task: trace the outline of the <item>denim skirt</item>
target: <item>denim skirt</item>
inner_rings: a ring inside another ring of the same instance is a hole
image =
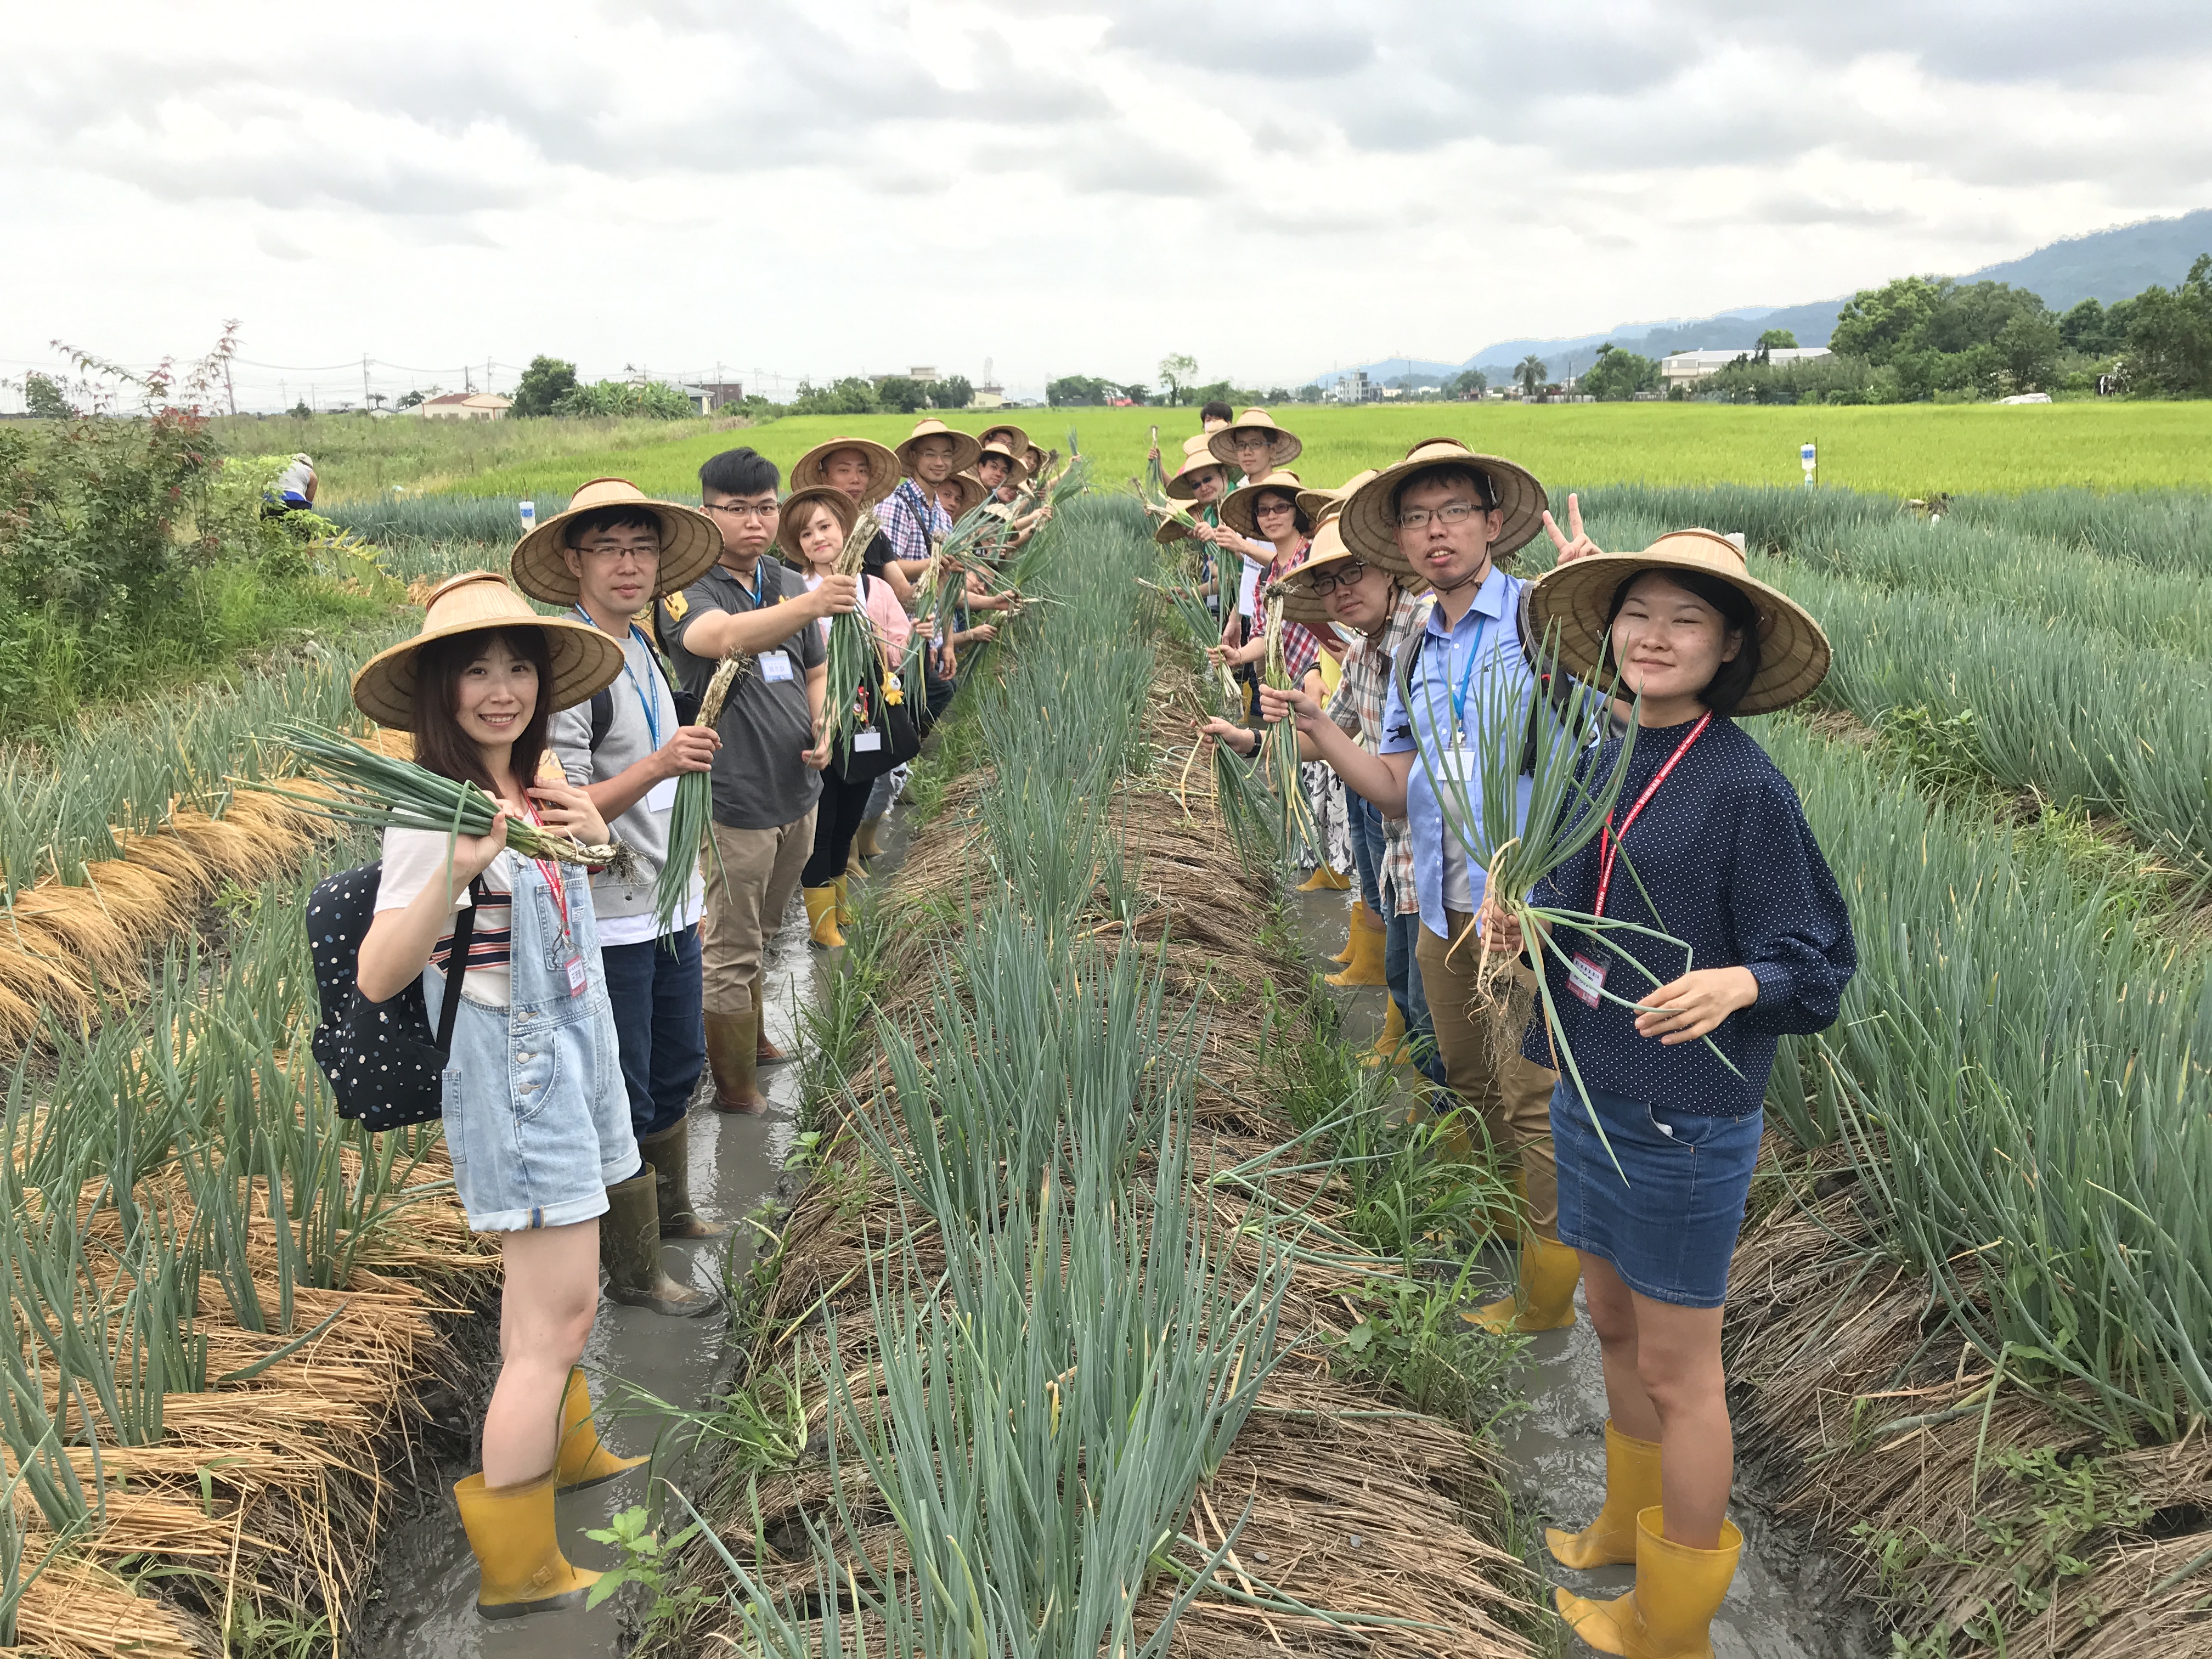
[[[1559,1235],[1564,1243],[1608,1261],[1632,1290],[1658,1301],[1706,1309],[1722,1305],[1762,1136],[1763,1113],[1756,1109],[1740,1118],[1682,1112],[1594,1090],[1589,1094],[1607,1139],[1601,1142],[1573,1085],[1563,1078],[1551,1097],[1551,1118],[1559,1179]]]

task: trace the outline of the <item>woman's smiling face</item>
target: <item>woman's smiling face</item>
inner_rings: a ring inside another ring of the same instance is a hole
[[[1741,647],[1741,635],[1729,629],[1718,610],[1658,572],[1649,572],[1633,580],[1611,626],[1612,650],[1627,690],[1651,703],[1694,698],[1712,683],[1723,663],[1732,659]]]
[[[537,666],[527,659],[517,655],[504,638],[495,637],[463,670],[457,689],[455,720],[465,733],[478,744],[496,747],[512,744],[531,720],[539,690]]]

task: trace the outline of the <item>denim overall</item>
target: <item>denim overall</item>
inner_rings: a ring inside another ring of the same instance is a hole
[[[565,939],[553,892],[535,861],[504,850],[513,877],[511,1007],[502,1012],[463,998],[443,1082],[443,1124],[458,1189],[472,1231],[500,1232],[565,1225],[594,1218],[608,1209],[605,1188],[636,1174],[641,1167],[597,937],[587,872],[562,865],[571,931]],[[440,1007],[445,976],[435,966],[426,968],[422,983],[428,1008]],[[567,963],[580,957],[588,975],[581,993],[570,992]]]

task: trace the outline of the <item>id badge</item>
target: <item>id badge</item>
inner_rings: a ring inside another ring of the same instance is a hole
[[[678,779],[670,778],[652,786],[643,801],[648,813],[660,813],[672,811],[677,797]]]
[[[851,747],[854,752],[880,751],[883,743],[883,735],[879,730],[865,730],[855,732],[853,736]]]
[[[760,653],[757,659],[762,679],[767,683],[789,683],[794,678],[792,664],[787,650],[777,650]]]
[[[1586,1006],[1595,1010],[1600,1006],[1601,990],[1607,969],[1606,966],[1584,955],[1578,953],[1572,957],[1568,968],[1570,993]]]
[[[572,951],[565,959],[563,965],[571,996],[583,994],[587,983],[587,971],[580,955]]]

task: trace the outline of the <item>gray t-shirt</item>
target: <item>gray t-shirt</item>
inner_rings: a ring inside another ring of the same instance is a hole
[[[812,742],[812,720],[805,682],[808,671],[826,661],[821,631],[794,617],[792,633],[771,651],[761,653],[751,671],[738,680],[725,703],[717,727],[722,741],[713,769],[714,818],[720,824],[735,829],[777,829],[805,816],[817,802],[822,779],[802,758]],[[690,653],[683,642],[691,623],[702,612],[719,611],[738,614],[774,606],[805,592],[800,578],[781,562],[763,555],[757,567],[758,604],[750,586],[719,564],[692,586],[661,601],[660,630],[686,691],[702,696],[720,663]]]
[[[552,714],[548,729],[548,743],[569,782],[580,787],[610,780],[653,753],[674,733],[678,720],[671,690],[655,653],[634,625],[623,641],[624,671],[607,690],[611,717],[598,750],[590,748],[592,699]],[[637,870],[627,884],[605,870],[592,879],[592,900],[601,946],[640,944],[661,936],[654,924],[655,888],[665,860],[676,781],[659,782],[608,826],[616,838],[637,854]],[[698,921],[704,884],[695,876],[690,896],[672,921],[678,932]]]

